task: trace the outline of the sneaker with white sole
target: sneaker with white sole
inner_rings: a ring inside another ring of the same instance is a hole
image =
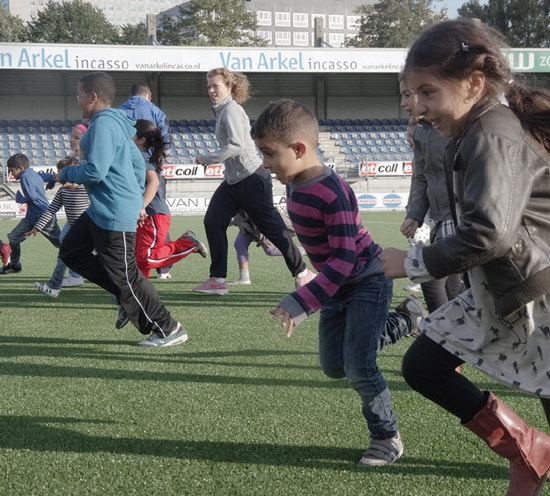
[[[410,295],[398,305],[395,309],[396,312],[407,315],[410,320],[410,327],[409,334],[413,336],[419,336],[419,325],[423,318],[427,316],[428,313],[423,304],[417,297]]]
[[[205,244],[199,240],[193,231],[189,230],[186,230],[181,237],[181,238],[185,238],[190,240],[194,243],[196,250],[196,252],[200,254],[203,258],[207,258],[208,256],[208,250]]]
[[[68,276],[63,279],[61,286],[62,288],[67,287],[79,287],[85,285],[84,280],[82,277],[78,277]]]
[[[57,298],[59,296],[60,290],[58,289],[54,289],[52,288],[46,283],[35,282],[34,284],[37,289],[44,293],[53,298]]]
[[[172,276],[171,275],[168,271],[167,273],[159,273],[157,277],[158,279],[163,280],[171,279]]]
[[[396,437],[384,439],[372,439],[369,446],[357,464],[360,467],[375,467],[387,465],[393,463],[401,457],[403,453],[403,443],[398,433]]]
[[[210,277],[203,283],[199,285],[192,288],[192,291],[200,293],[209,294],[213,294],[222,296],[224,295],[228,295],[228,290],[226,281],[221,282],[217,282],[215,277]]]
[[[237,279],[237,280],[226,283],[229,285],[250,285],[252,284],[250,279]]]
[[[297,276],[295,279],[295,285],[296,289],[297,289],[305,285],[315,278],[316,274],[312,272],[309,268],[306,269],[307,273],[303,276]]]
[[[164,337],[160,332],[156,331],[154,332],[146,339],[137,343],[138,346],[147,347],[165,347],[177,345],[184,343],[188,340],[188,335],[185,328],[178,322],[176,327],[168,336]]]

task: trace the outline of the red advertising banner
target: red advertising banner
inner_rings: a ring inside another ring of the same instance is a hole
[[[371,177],[380,176],[403,176],[412,175],[412,162],[408,161],[399,161],[395,162],[369,162],[361,164],[360,172],[360,176],[367,176]]]

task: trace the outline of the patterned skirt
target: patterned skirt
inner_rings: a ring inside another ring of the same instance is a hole
[[[477,267],[469,271],[471,288],[429,315],[420,325],[420,330],[447,350],[502,383],[540,397],[550,398],[550,294],[531,302],[505,319],[497,316],[492,298],[488,291],[483,271]]]

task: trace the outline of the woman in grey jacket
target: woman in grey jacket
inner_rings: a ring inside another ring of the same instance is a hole
[[[410,386],[460,419],[462,424],[485,441],[492,450],[510,462],[510,477],[507,496],[533,496],[539,494],[550,469],[550,436],[529,426],[492,393],[480,389],[453,369],[466,361],[495,379],[541,398],[549,421],[550,373],[550,91],[529,89],[513,81],[508,63],[502,54],[499,34],[487,26],[470,19],[463,18],[437,24],[425,30],[415,42],[408,53],[405,70],[411,87],[418,95],[418,110],[451,142],[446,151],[445,164],[450,176],[456,209],[456,233],[425,247],[414,246],[409,252],[386,248],[383,257],[388,277],[409,277],[417,283],[454,273],[467,272],[472,287],[428,316],[420,326],[424,334],[410,347],[403,360],[403,374]]]
[[[204,221],[211,257],[210,276],[204,283],[192,288],[196,292],[221,295],[228,294],[226,279],[227,271],[228,245],[226,232],[233,217],[240,210],[244,210],[250,217],[259,229],[281,252],[290,271],[295,278],[296,285],[306,284],[314,275],[306,266],[297,247],[292,240],[292,236],[273,204],[272,182],[270,174],[263,166],[250,135],[250,121],[241,104],[249,98],[249,82],[245,75],[222,68],[210,70],[207,75],[208,91],[216,118],[216,137],[220,147],[217,151],[196,158],[197,164],[225,163],[224,179],[211,198]]]

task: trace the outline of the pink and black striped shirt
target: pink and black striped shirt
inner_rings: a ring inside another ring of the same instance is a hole
[[[330,168],[325,167],[324,173],[313,179],[305,181],[293,181],[287,187],[287,209],[297,236],[318,274],[311,282],[285,297],[279,305],[289,312],[296,324],[321,308],[326,301],[333,296],[342,285],[352,283],[369,276],[383,273],[382,264],[378,257],[382,248],[373,241],[371,235],[362,224],[355,194],[347,183]]]

